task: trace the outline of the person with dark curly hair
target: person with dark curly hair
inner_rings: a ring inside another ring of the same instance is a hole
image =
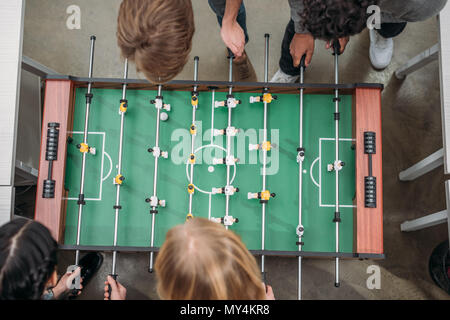
[[[370,59],[374,69],[383,69],[389,65],[393,52],[393,38],[402,32],[406,26],[407,22],[423,21],[439,13],[445,5],[448,0],[290,0],[291,10],[297,10],[298,16],[293,15],[286,28],[282,46],[281,58],[279,63],[280,67],[271,80],[271,82],[295,82],[299,77],[299,64],[302,56],[306,55],[306,67],[311,63],[315,47],[315,39],[326,40],[326,49],[332,48],[332,42],[338,39],[341,46],[341,53],[343,53],[349,41],[350,37],[363,31],[368,25],[373,26],[369,18],[379,14],[379,25],[370,28]]]
[[[59,299],[64,297],[70,293],[69,287],[73,279],[80,274],[80,268],[71,274],[67,272],[58,282],[56,269],[57,261],[57,244],[46,227],[34,220],[22,219],[16,219],[0,227],[0,300],[44,300]]]

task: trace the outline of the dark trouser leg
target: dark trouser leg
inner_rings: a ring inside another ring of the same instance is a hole
[[[295,28],[293,20],[290,20],[286,28],[281,48],[281,55],[279,63],[280,69],[285,73],[292,76],[297,76],[300,72],[300,67],[293,67],[293,61],[292,57],[290,53],[290,45],[293,38],[295,34]]]
[[[222,22],[225,11],[226,4],[226,0],[208,0],[208,2],[211,8],[216,15],[219,24],[221,28],[222,26]],[[243,30],[245,35],[245,43],[248,43],[249,39],[249,38],[246,25],[246,12],[245,7],[243,2],[238,13],[237,18],[236,20]]]
[[[381,29],[375,29],[382,37],[387,38],[391,38],[395,37],[401,33],[405,28],[407,24],[407,22],[402,22],[404,23],[382,23],[381,25]]]

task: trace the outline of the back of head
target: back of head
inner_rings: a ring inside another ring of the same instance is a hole
[[[123,57],[135,62],[137,70],[143,73],[148,80],[154,83],[163,83],[172,79],[182,70],[187,61],[191,48],[193,34],[195,30],[191,0],[124,0],[121,4],[118,19],[117,39]]]
[[[376,4],[377,0],[304,0],[304,10],[301,15],[303,19],[303,27],[311,33],[315,39],[330,40],[351,36],[360,33],[366,27],[368,17],[367,8],[371,5]]]
[[[239,238],[234,232],[227,230],[221,225],[202,218],[194,218],[169,230],[156,260],[155,268],[158,279],[158,293],[162,299],[187,300],[251,300],[255,299],[262,300],[266,298],[258,267],[254,258]]]
[[[56,259],[57,246],[48,229],[39,223],[32,220],[20,219],[16,219],[0,227],[0,300],[8,300],[27,299],[36,300],[40,299],[45,288],[46,283],[54,271],[56,266]]]

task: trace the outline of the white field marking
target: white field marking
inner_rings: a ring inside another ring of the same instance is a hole
[[[320,160],[320,157],[319,157],[315,159],[311,165],[310,170],[310,175],[311,179],[316,186],[320,188],[320,186],[315,180],[313,177],[313,169],[316,162]]]
[[[106,136],[105,132],[88,132],[88,134],[95,135],[95,134],[103,136],[102,153],[101,172],[100,177],[104,176],[103,175],[104,158],[105,152],[105,136]],[[85,198],[86,201],[101,201],[102,199],[102,187],[104,179],[100,178],[99,196],[96,198]],[[68,131],[68,133],[77,134],[84,134],[84,132],[80,131]],[[69,198],[62,198],[65,200],[69,200],[76,201],[79,199],[77,198],[73,198],[67,197]],[[111,167],[110,171],[112,170],[112,160],[111,163]],[[111,161],[111,159],[108,154],[109,159],[110,158]],[[105,179],[109,176],[110,172],[109,174]]]
[[[105,181],[110,176],[113,166],[112,160],[110,156],[107,152],[104,151],[104,155],[106,155],[109,160],[110,164],[110,169],[108,173],[102,180],[103,181]]]
[[[208,220],[211,220],[211,211],[212,203],[211,205],[212,199],[212,195],[210,192],[209,197],[209,203],[208,216]]]
[[[319,141],[319,192],[319,207],[337,207],[334,205],[326,204],[322,204],[321,192],[321,188],[322,164],[321,149],[322,151],[322,141],[334,141],[337,139],[333,138],[320,138]],[[339,205],[340,208],[354,208],[357,206],[353,205]],[[353,142],[357,140],[355,139],[343,138],[339,138],[339,141],[351,141]]]
[[[212,144],[208,144],[200,147],[195,150],[194,153],[195,154],[199,151],[205,148],[217,148],[225,152],[226,152],[226,149],[220,146]],[[193,184],[195,189],[196,189],[200,192],[206,194],[212,194],[212,191],[208,192],[203,190],[198,187],[193,183],[191,184]],[[190,176],[188,170],[189,163],[189,159],[187,159],[186,162],[186,173],[188,181],[190,181]],[[230,186],[231,185],[235,178],[236,174],[236,165],[235,163],[233,164],[234,168],[233,176],[230,182]]]

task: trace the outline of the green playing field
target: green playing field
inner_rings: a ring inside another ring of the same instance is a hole
[[[335,132],[333,95],[304,95],[304,146],[306,153],[303,168],[303,224],[305,229],[303,250],[315,252],[335,252],[335,226],[333,222],[335,197],[335,173],[327,171],[327,165],[335,161]],[[83,210],[81,233],[81,245],[113,245],[116,190],[113,180],[117,173],[120,126],[119,103],[123,91],[110,89],[93,89],[94,96],[90,113],[88,143],[97,150],[95,155],[87,154],[85,191],[86,203]],[[122,172],[126,179],[121,187],[118,246],[150,247],[151,229],[150,205],[144,201],[153,194],[154,156],[146,150],[155,145],[156,108],[148,102],[155,98],[157,91],[127,90],[128,106],[125,121]],[[296,160],[299,137],[299,96],[294,94],[281,94],[269,105],[268,122],[268,136],[273,148],[268,154],[267,189],[277,194],[267,205],[265,250],[297,251],[298,199],[298,164]],[[169,151],[169,159],[159,158],[157,196],[168,203],[156,216],[155,233],[155,246],[161,247],[168,229],[185,221],[188,210],[189,199],[187,188],[186,162],[191,150],[191,136],[188,130],[192,120],[192,110],[189,91],[163,91],[164,102],[172,105],[168,121],[161,122],[160,149]],[[230,198],[230,214],[240,220],[229,228],[239,234],[249,249],[261,250],[261,205],[258,200],[247,200],[247,192],[261,192],[262,184],[260,151],[248,151],[248,144],[262,142],[263,103],[249,104],[250,93],[235,93],[236,98],[243,103],[233,110],[232,125],[241,130],[233,140],[233,153],[240,161],[231,172],[235,177],[232,185],[241,190]],[[341,99],[340,144],[340,157],[346,164],[340,173],[340,201],[341,207],[340,252],[353,252],[353,198],[355,194],[355,155],[351,147],[352,119],[351,111],[352,99],[351,95],[343,95]],[[212,157],[224,157],[224,152],[219,148],[211,146],[212,98],[211,92],[201,92],[197,113],[196,164],[194,168],[194,185],[208,193],[214,187],[226,186],[226,165],[212,165]],[[65,233],[65,244],[76,244],[78,210],[77,199],[79,194],[82,156],[75,146],[83,140],[86,89],[76,89],[73,141],[68,147],[65,187],[69,189]],[[221,217],[225,215],[225,198],[223,194],[210,195],[196,191],[193,197],[193,215],[199,217]],[[214,109],[214,129],[224,129],[227,125],[227,108]],[[217,136],[212,140],[214,145],[225,147],[225,136]],[[224,100],[227,93],[215,93],[215,100]]]

